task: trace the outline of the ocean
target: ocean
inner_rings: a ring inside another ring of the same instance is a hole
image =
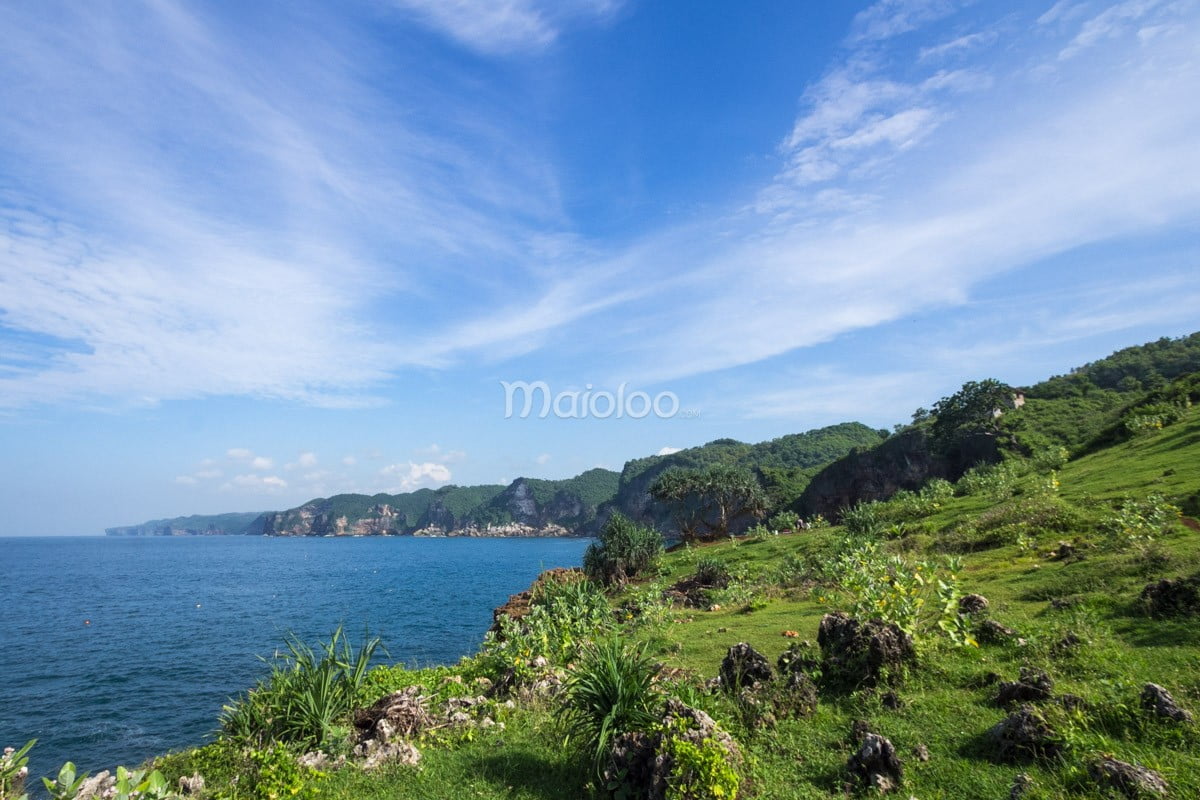
[[[476,651],[491,621],[491,610],[528,585],[542,569],[578,565],[588,540],[564,539],[164,537],[160,538],[32,537],[0,540],[0,748],[38,739],[30,760],[31,776],[52,775],[66,759],[87,771],[137,765],[148,757],[210,740],[223,704],[267,673],[259,656],[270,657],[291,631],[311,642],[326,638],[341,623],[357,644],[365,630],[381,637],[389,655],[380,659],[415,666],[452,663]]]

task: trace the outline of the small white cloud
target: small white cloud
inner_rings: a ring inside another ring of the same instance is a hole
[[[673,454],[681,451],[683,448],[679,448],[670,446],[664,446],[657,451],[656,455],[660,456],[664,456]]]
[[[342,463],[346,466],[353,466],[357,463],[357,459],[352,455],[347,455],[342,458]]]
[[[174,482],[181,485],[195,485],[199,482],[195,477],[184,475],[175,477]]]
[[[253,452],[246,448],[231,448],[226,451],[226,455],[230,458],[236,460],[248,460],[253,458]]]
[[[544,465],[550,461],[552,457],[549,453],[543,453],[538,455],[535,460],[538,465]]]
[[[200,480],[208,480],[218,478],[223,475],[223,471],[219,469],[206,469],[195,472],[194,477]]]
[[[961,36],[941,44],[921,49],[918,56],[918,61],[936,60],[958,55],[976,47],[987,44],[995,39],[995,32],[980,32]]]
[[[310,468],[316,466],[318,462],[317,456],[312,452],[305,452],[300,454],[297,460],[298,465],[305,468]]]
[[[418,488],[427,487],[448,482],[452,476],[451,471],[443,464],[432,462],[415,463],[409,462],[388,465],[381,469],[379,474],[387,482],[389,492],[407,492]]]
[[[251,463],[251,468],[258,470],[266,470],[271,469],[274,463],[272,459],[261,456],[252,458]]]
[[[444,450],[438,443],[433,443],[427,447],[416,449],[413,454],[416,459],[434,461],[446,464],[460,463],[466,459],[466,455],[465,451],[459,450]]]
[[[603,19],[612,14],[620,4],[619,0],[555,0],[551,2],[536,0],[392,0],[399,7],[406,10],[423,23],[448,35],[467,47],[489,54],[501,54],[542,48],[554,42],[564,25],[580,19]]]
[[[234,477],[230,482],[225,484],[222,489],[228,490],[234,488],[251,491],[266,492],[273,492],[288,488],[288,482],[282,478],[274,475],[263,476],[256,474],[242,474]]]

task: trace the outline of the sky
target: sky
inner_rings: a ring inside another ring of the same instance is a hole
[[[353,0],[341,3],[9,0],[0,14],[0,535],[92,535],[110,526],[184,514],[286,509],[318,496],[558,477],[726,437],[755,442],[851,419],[888,428],[972,379],[1028,384],[1140,342],[1200,330],[1200,2],[1193,0],[774,2],[714,3],[662,0]],[[506,416],[506,387],[543,382],[527,417],[519,398]]]

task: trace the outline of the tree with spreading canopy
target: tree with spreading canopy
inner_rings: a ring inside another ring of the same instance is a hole
[[[695,469],[672,468],[662,473],[649,488],[651,496],[669,506],[684,541],[714,538],[728,535],[732,526],[745,518],[761,519],[766,513],[768,505],[766,494],[752,473],[745,469],[723,464],[714,464],[706,467]]]

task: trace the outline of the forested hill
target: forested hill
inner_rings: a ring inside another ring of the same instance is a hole
[[[820,514],[831,517],[860,502],[886,499],[899,490],[915,490],[932,478],[955,480],[974,464],[998,461],[1010,455],[1054,457],[1060,449],[1068,455],[1080,455],[1134,434],[1140,426],[1168,425],[1195,393],[1200,379],[1200,332],[1177,338],[1163,338],[1141,345],[1124,348],[1106,357],[1025,388],[1005,389],[1021,402],[1003,409],[989,430],[960,431],[955,437],[936,437],[937,414],[918,408],[913,423],[872,448],[847,454],[812,477],[799,500],[790,507],[802,515]],[[984,415],[991,420],[991,406]]]
[[[212,515],[195,515],[166,519],[152,520],[138,525],[113,527],[105,529],[108,536],[183,536],[206,535],[239,535],[259,532],[253,529],[262,512],[248,512],[246,513],[228,513]]]
[[[743,468],[752,471],[767,493],[773,506],[782,508],[791,504],[800,496],[808,482],[822,467],[856,449],[874,447],[887,438],[888,431],[874,429],[857,422],[847,422],[802,433],[788,435],[756,444],[750,444],[731,439],[720,439],[675,453],[632,460],[625,464],[615,498],[601,510],[600,520],[615,510],[639,522],[662,528],[670,527],[670,515],[667,508],[649,495],[649,488],[659,475],[671,468],[696,469],[719,464]]]
[[[559,535],[576,533],[595,518],[599,505],[616,494],[618,473],[596,467],[572,478],[560,480],[518,478],[508,485],[450,486],[393,495],[346,494],[312,500],[302,506],[282,512],[263,514],[258,523],[260,534],[289,536],[330,535],[485,535],[498,536]]]

